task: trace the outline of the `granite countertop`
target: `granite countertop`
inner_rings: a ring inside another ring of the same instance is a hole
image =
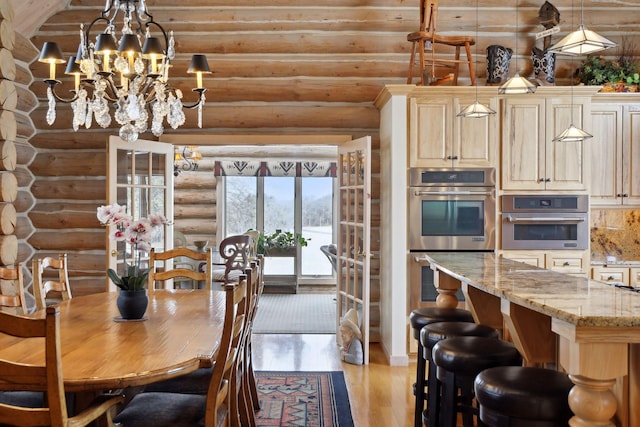
[[[599,261],[591,261],[591,266],[618,267],[640,267],[640,261],[636,260],[627,260],[605,261]]]
[[[453,277],[489,293],[550,316],[578,326],[618,326],[623,327],[640,326],[640,293],[624,288],[617,287],[595,280],[572,276],[500,257],[492,253],[454,252],[450,253],[428,253],[425,258],[439,269]]]

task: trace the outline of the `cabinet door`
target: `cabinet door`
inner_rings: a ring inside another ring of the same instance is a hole
[[[624,106],[623,141],[623,164],[622,168],[623,192],[623,204],[628,205],[640,205],[640,105]]]
[[[629,268],[630,272],[629,285],[635,288],[640,288],[640,268],[636,267]]]
[[[495,114],[480,118],[464,118],[456,116],[466,107],[475,102],[476,98],[473,94],[468,96],[454,99],[453,111],[455,115],[454,122],[455,125],[453,131],[454,135],[452,153],[459,158],[453,162],[453,166],[474,167],[496,167],[496,162],[497,114]],[[488,98],[478,98],[478,101],[487,105],[495,111],[499,110],[497,98]]]
[[[545,190],[545,177],[544,164],[545,160],[544,139],[544,108],[545,102],[543,98],[531,96],[510,96],[505,99],[504,112],[504,121],[502,151],[503,155],[502,162],[502,189],[507,190]]]
[[[554,142],[553,139],[560,134],[572,123],[577,127],[589,132],[590,128],[584,119],[586,110],[589,104],[589,100],[582,97],[564,97],[547,99],[546,103],[545,122],[546,141],[545,154],[545,172],[544,176],[547,190],[586,190],[585,178],[588,159],[585,154],[586,144],[590,144],[591,140],[571,142]]]
[[[434,97],[429,99],[411,98],[410,103],[410,140],[409,161],[410,167],[450,167],[454,156],[451,146],[453,124],[452,126],[453,99],[449,97]]]
[[[590,158],[589,189],[591,206],[614,205],[620,205],[624,199],[620,196],[624,193],[623,186],[623,111],[622,106],[613,104],[601,104],[593,103],[592,108],[592,130],[593,138],[590,142]]]
[[[592,278],[603,282],[612,283],[621,283],[625,285],[629,285],[629,268],[623,267],[592,267]]]

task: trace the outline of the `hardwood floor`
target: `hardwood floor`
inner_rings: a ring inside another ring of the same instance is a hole
[[[275,334],[254,334],[252,340],[254,364],[255,370],[292,371],[328,371],[343,370],[349,394],[351,408],[355,427],[405,427],[413,425],[413,402],[412,385],[415,380],[415,363],[411,363],[408,367],[393,367],[388,365],[381,348],[378,344],[371,344],[370,364],[361,366],[344,363],[340,360],[335,335]]]

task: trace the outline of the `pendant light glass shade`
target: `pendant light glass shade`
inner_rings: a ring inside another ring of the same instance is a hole
[[[593,137],[594,136],[586,132],[581,129],[576,127],[571,123],[568,128],[563,131],[560,135],[556,136],[553,140],[553,142],[577,142],[585,140]]]
[[[575,55],[586,55],[616,46],[616,43],[613,42],[588,29],[582,24],[581,24],[577,30],[567,35],[557,43],[548,49],[550,51],[558,54]]]
[[[518,72],[505,83],[499,87],[498,92],[500,94],[518,94],[533,93],[537,90],[537,86],[526,79],[520,76]]]
[[[474,103],[467,106],[461,112],[457,114],[458,117],[469,118],[480,118],[488,116],[497,113],[487,106],[481,103],[477,99]]]
[[[479,102],[478,97],[477,69],[478,68],[476,64],[475,71],[476,75],[475,86],[475,102],[471,104],[464,108],[461,112],[457,114],[457,117],[470,118],[482,118],[497,113],[489,107]],[[476,51],[476,59],[478,55],[478,21],[479,7],[478,0],[476,0],[476,35],[475,39]]]

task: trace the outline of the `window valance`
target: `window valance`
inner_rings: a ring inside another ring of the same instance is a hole
[[[285,177],[336,177],[337,163],[329,161],[268,161],[248,160],[245,159],[241,160],[225,160],[215,161],[214,168],[214,176],[262,176]]]

